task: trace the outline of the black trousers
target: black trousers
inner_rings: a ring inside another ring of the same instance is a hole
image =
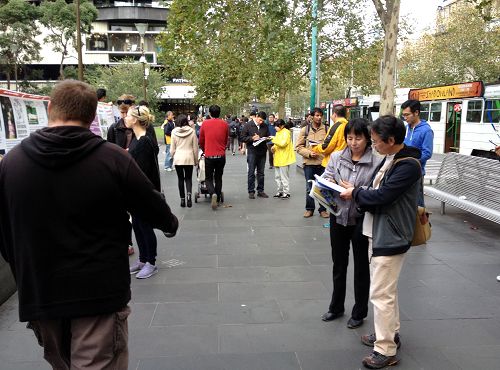
[[[255,150],[248,150],[247,154],[248,174],[247,183],[248,181],[248,193],[255,193],[255,179],[256,177],[255,172],[257,172],[257,192],[259,193],[264,192],[264,183],[265,173],[264,175],[266,160],[266,152],[260,153],[256,153]]]
[[[192,194],[192,183],[193,165],[175,165],[175,169],[177,174],[178,180],[178,186],[180,198],[185,198],[186,194],[184,193]]]
[[[349,259],[349,252],[351,241],[352,243],[354,266],[354,288],[355,304],[352,310],[352,318],[359,320],[363,319],[367,316],[368,308],[370,281],[368,250],[368,238],[362,234],[362,218],[358,219],[356,225],[343,226],[336,223],[336,216],[330,215],[330,237],[332,253],[333,268],[332,272],[333,284],[333,290],[331,302],[329,308],[329,312],[336,313],[343,313],[346,293],[346,278]]]
[[[210,195],[215,194],[217,195],[217,201],[220,202],[221,200],[222,182],[222,178],[226,160],[225,156],[221,158],[205,158],[205,178],[207,189]]]

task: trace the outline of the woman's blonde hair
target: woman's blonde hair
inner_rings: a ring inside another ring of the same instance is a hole
[[[155,117],[154,116],[150,114],[150,111],[148,107],[144,106],[134,106],[129,108],[129,111],[130,115],[136,118],[141,126],[147,127],[154,122]]]

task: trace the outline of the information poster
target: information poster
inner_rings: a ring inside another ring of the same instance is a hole
[[[40,128],[46,126],[48,122],[47,109],[49,97],[20,93],[8,90],[0,89],[0,154],[4,154],[14,147],[31,133]]]
[[[3,155],[28,136],[33,132],[48,125],[48,118],[47,109],[50,98],[47,96],[41,96],[26,94],[8,90],[0,89],[0,155]],[[108,129],[115,121],[113,106],[111,103],[105,103],[99,102],[97,108],[96,116],[89,129],[96,135],[106,138]]]

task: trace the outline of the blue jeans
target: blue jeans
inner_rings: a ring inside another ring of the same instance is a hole
[[[308,195],[311,189],[312,185],[308,180],[313,180],[315,179],[314,175],[316,174],[320,177],[324,171],[324,168],[320,165],[304,165],[304,173],[306,181],[306,205],[305,209],[310,211],[314,211],[315,207],[315,202],[313,198]],[[320,205],[318,209],[319,212],[326,211],[326,209],[324,206]]]
[[[266,152],[262,153],[264,154],[257,153],[253,150],[248,150],[247,154],[248,174],[248,193],[255,193],[255,172],[257,169],[257,192],[259,193],[264,192],[264,173],[266,161]]]
[[[166,144],[165,154],[165,163],[164,165],[165,169],[168,168],[172,168],[173,166],[173,158],[170,153],[170,144]]]
[[[141,219],[133,215],[132,216],[132,225],[135,235],[139,251],[139,260],[144,263],[148,262],[154,266],[157,253],[157,241],[156,236],[154,230],[149,223],[145,222]]]

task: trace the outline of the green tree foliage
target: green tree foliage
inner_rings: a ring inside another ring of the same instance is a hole
[[[95,88],[105,88],[107,91],[107,99],[115,101],[121,94],[130,94],[136,96],[136,102],[143,100],[143,81],[144,81],[142,64],[131,60],[126,60],[122,63],[114,66],[98,66],[89,70],[88,68],[85,74],[88,82]],[[147,81],[147,100],[151,109],[155,112],[158,104],[158,97],[161,93],[161,88],[165,83],[165,79],[162,72],[151,68]],[[161,118],[157,114],[157,118]]]
[[[308,49],[306,34],[309,27],[307,22],[308,12],[300,12],[300,5],[306,1],[294,1],[291,5],[285,0],[209,0],[201,2],[194,0],[174,0],[171,5],[167,32],[162,35],[159,42],[162,51],[160,59],[166,67],[168,75],[172,77],[184,77],[192,81],[197,90],[196,100],[200,103],[218,103],[222,105],[240,105],[255,98],[260,99],[277,96],[282,98],[284,109],[284,97],[287,90],[298,87],[306,70],[308,55],[303,51]]]
[[[498,25],[488,23],[482,16],[475,7],[465,4],[452,13],[439,33],[431,35],[427,34],[414,43],[408,43],[402,52],[399,63],[400,69],[399,74],[400,86],[421,87],[462,82],[476,80],[482,80],[488,82],[496,80],[500,74],[500,65],[498,59],[498,50],[500,50],[500,29]]]
[[[2,68],[7,75],[9,82],[11,74],[14,70],[23,65],[40,59],[40,52],[41,46],[35,39],[40,33],[35,21],[39,18],[40,13],[37,7],[23,0],[7,0],[0,8],[0,57],[3,62]]]
[[[61,53],[60,66],[60,79],[64,79],[64,70],[63,65],[64,61],[67,57],[69,48],[72,47],[76,48],[76,19],[75,2],[68,3],[64,0],[56,0],[54,1],[45,1],[41,3],[40,8],[42,14],[40,21],[44,27],[48,30],[49,34],[44,41],[52,44],[55,52]],[[94,5],[87,0],[80,0],[81,27],[82,33],[90,33],[92,22],[98,17],[98,12]]]

